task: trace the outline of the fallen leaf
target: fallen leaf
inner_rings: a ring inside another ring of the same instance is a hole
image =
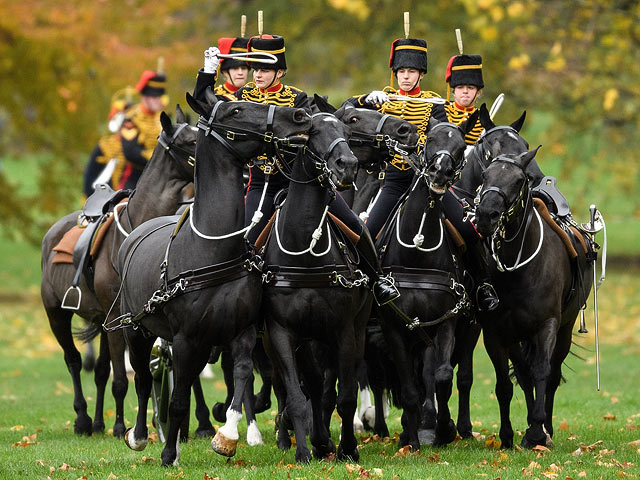
[[[563,419],[561,423],[558,427],[559,430],[567,430],[569,429],[569,425],[567,423],[565,419]]]
[[[501,440],[497,439],[495,435],[491,435],[486,438],[485,443],[486,448],[494,449],[498,450],[501,446]]]
[[[24,429],[24,425],[15,425],[10,428],[10,431],[20,431]]]
[[[608,413],[602,417],[606,421],[614,421],[616,420],[616,416],[610,413]]]

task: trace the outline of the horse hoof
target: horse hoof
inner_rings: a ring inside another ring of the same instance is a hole
[[[218,402],[213,406],[212,411],[212,415],[217,422],[224,423],[226,422],[226,408],[224,403]]]
[[[124,424],[121,423],[113,426],[113,436],[116,438],[123,438],[123,437],[125,433],[125,428]]]
[[[93,432],[102,434],[105,430],[105,426],[104,422],[95,422],[94,420],[92,427]]]
[[[124,441],[129,448],[136,451],[141,451],[145,449],[147,445],[147,437],[141,441],[136,441],[134,434],[134,429],[133,427],[126,430],[124,434]]]
[[[421,445],[434,445],[435,441],[435,430],[431,429],[418,429],[418,435],[419,441]]]
[[[214,436],[216,432],[212,425],[207,427],[199,427],[195,432],[196,438],[208,438]]]
[[[92,422],[91,418],[87,416],[77,417],[74,424],[74,433],[78,435],[83,435],[92,436]]]
[[[231,457],[235,456],[238,440],[233,440],[226,437],[218,431],[211,441],[211,445],[214,452],[227,457]]]

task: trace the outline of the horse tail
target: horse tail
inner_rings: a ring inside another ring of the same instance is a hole
[[[83,328],[74,328],[73,333],[74,338],[75,338],[83,343],[87,343],[91,341],[97,337],[102,331],[101,325],[93,323],[86,323]]]

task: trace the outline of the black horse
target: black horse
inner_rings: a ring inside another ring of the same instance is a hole
[[[513,447],[513,432],[509,414],[513,388],[509,375],[509,359],[513,364],[516,378],[525,392],[528,428],[521,442],[521,447],[528,448],[546,444],[547,434],[554,435],[552,422],[554,397],[561,378],[561,366],[570,349],[573,327],[580,308],[586,301],[590,290],[589,279],[593,274],[594,262],[587,261],[585,249],[576,248],[577,257],[571,258],[561,238],[548,223],[543,220],[534,205],[527,168],[533,160],[538,149],[506,154],[491,150],[491,162],[482,175],[482,188],[480,192],[475,221],[479,232],[485,237],[493,256],[492,281],[500,298],[498,310],[480,316],[483,329],[484,344],[496,371],[496,394],[500,409],[501,426],[499,433],[503,448]]]
[[[351,187],[358,161],[348,147],[349,129],[332,114],[318,113],[313,115],[313,125],[306,153],[293,163],[287,197],[282,207],[276,211],[275,220],[265,248],[263,311],[266,321],[266,338],[274,355],[274,365],[286,389],[286,408],[296,436],[296,462],[308,462],[312,458],[306,440],[306,399],[300,387],[301,376],[312,405],[313,421],[310,438],[315,458],[322,458],[336,452],[323,416],[323,374],[310,371],[318,368],[313,358],[299,363],[299,348],[307,349],[309,339],[329,346],[332,353],[331,362],[338,371],[339,391],[337,402],[338,413],[344,419],[337,457],[358,459],[358,452],[352,422],[357,404],[356,368],[362,358],[365,326],[369,315],[372,299],[366,286],[367,277],[359,270],[347,248],[347,239],[331,225],[328,216],[329,204],[334,200],[335,190]]]
[[[71,213],[57,222],[49,229],[42,242],[42,273],[41,296],[52,330],[64,352],[64,358],[72,378],[74,387],[75,433],[89,435],[93,432],[103,432],[105,428],[103,414],[104,393],[109,376],[111,359],[114,375],[112,389],[116,406],[116,416],[112,434],[117,437],[122,437],[125,430],[123,404],[128,387],[124,361],[125,342],[121,331],[101,334],[99,356],[95,366],[96,404],[93,422],[87,413],[87,404],[83,394],[80,375],[82,364],[80,354],[75,345],[72,333],[71,320],[74,313],[86,320],[94,335],[99,334],[101,326],[115,299],[119,280],[118,273],[114,266],[118,249],[128,232],[145,221],[158,216],[174,213],[178,206],[183,188],[193,180],[192,158],[194,154],[196,133],[186,122],[181,109],[177,107],[176,112],[177,124],[173,124],[165,112],[161,114],[162,128],[161,139],[143,173],[134,193],[123,208],[118,207],[116,221],[112,223],[102,241],[102,246],[93,259],[93,285],[89,285],[83,275],[79,286],[82,296],[77,311],[62,308],[65,293],[74,280],[75,267],[68,263],[54,263],[55,253],[53,249],[67,232],[77,225],[80,212]],[[120,310],[116,306],[111,312],[111,316],[117,316]],[[209,412],[204,412],[207,421]]]
[[[384,335],[395,364],[400,385],[400,404],[403,408],[402,423],[404,429],[398,441],[398,448],[408,445],[415,450],[419,450],[418,423],[423,387],[418,379],[422,373],[416,373],[414,365],[427,361],[433,362],[432,373],[425,378],[426,383],[435,380],[435,392],[438,404],[434,445],[448,444],[456,437],[456,428],[451,418],[448,403],[452,391],[453,369],[451,363],[457,319],[468,309],[468,297],[463,282],[463,267],[460,263],[458,251],[444,222],[440,199],[462,167],[465,146],[464,137],[476,120],[475,116],[460,126],[432,120],[422,161],[413,163],[416,173],[412,187],[399,208],[387,223],[377,242],[382,258],[383,271],[391,273],[402,293],[397,303],[402,312],[416,318],[412,320],[394,308],[384,306],[379,309]],[[434,351],[430,359],[428,348]]]
[[[187,414],[191,385],[206,363],[213,345],[230,345],[233,358],[236,391],[244,393],[252,371],[251,352],[254,346],[262,292],[261,277],[256,273],[255,264],[243,236],[247,230],[244,226],[243,165],[253,157],[282,144],[304,141],[312,120],[304,110],[243,102],[215,102],[211,94],[209,103],[197,101],[188,94],[187,101],[200,116],[196,148],[195,191],[194,203],[180,221],[175,217],[164,217],[144,224],[131,234],[120,249],[119,264],[122,275],[122,312],[133,312],[133,317],[122,321],[137,326],[125,330],[131,353],[131,362],[136,374],[136,388],[138,395],[138,413],[135,426],[126,432],[125,440],[130,449],[141,450],[146,446],[148,434],[146,415],[152,380],[149,369],[149,354],[156,335],[172,342],[174,369],[176,381],[171,399],[167,440],[162,455],[162,465],[176,464],[179,458],[178,429]],[[215,452],[228,456],[235,454],[238,437],[237,425],[242,416],[242,395],[237,395],[226,412],[226,424],[219,429],[211,444]]]

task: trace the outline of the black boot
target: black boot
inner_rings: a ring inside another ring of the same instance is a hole
[[[355,246],[360,255],[359,267],[369,278],[370,282],[369,284],[376,302],[379,306],[389,303],[401,296],[394,283],[390,276],[383,276],[380,268],[378,259],[373,240],[367,228],[364,226],[358,242]]]
[[[476,281],[476,305],[479,311],[493,311],[499,306],[499,299],[493,286],[490,282],[490,276],[486,256],[486,252],[481,242],[478,241],[473,244],[469,245],[469,250],[467,254],[467,262],[473,277]]]

